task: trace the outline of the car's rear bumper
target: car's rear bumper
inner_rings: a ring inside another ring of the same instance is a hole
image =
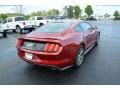
[[[44,61],[46,60],[42,60],[40,59],[39,61],[33,60],[28,60],[24,58],[20,58],[27,62],[33,64],[45,67],[58,69],[59,70],[63,70],[73,66],[72,64],[68,65],[65,65],[71,61],[69,60],[68,59],[66,63],[62,62],[59,60],[58,60],[57,64],[55,63],[50,63],[50,60],[49,63],[45,62]]]
[[[54,68],[61,69],[63,70],[64,68],[71,67],[72,66],[74,61],[74,56],[76,55],[72,54],[74,53],[69,51],[67,52],[64,50],[62,51],[58,54],[52,54],[54,55],[50,54],[50,55],[45,54],[47,55],[41,54],[37,54],[33,52],[32,51],[33,57],[33,59],[31,60],[29,60],[25,58],[25,53],[28,51],[24,51],[20,49],[18,49],[18,56],[25,61],[26,61],[30,63],[36,64],[42,66]]]

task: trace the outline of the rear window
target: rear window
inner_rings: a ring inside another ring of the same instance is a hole
[[[24,21],[24,18],[22,17],[17,17],[16,16],[15,21]]]
[[[37,17],[37,20],[43,20],[45,18],[43,17]]]
[[[70,23],[58,22],[59,23],[54,22],[56,23],[52,22],[54,23],[50,23],[46,25],[44,25],[36,30],[36,32],[50,33],[61,32],[66,28],[70,26]]]

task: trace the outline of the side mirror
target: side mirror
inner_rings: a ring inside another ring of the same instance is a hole
[[[95,26],[92,27],[93,30],[98,28]]]

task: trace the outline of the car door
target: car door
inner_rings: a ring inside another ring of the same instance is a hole
[[[2,26],[3,29],[7,29],[7,19],[5,19]]]
[[[32,17],[31,20],[34,26],[35,25],[36,27],[36,21],[35,17]]]
[[[35,21],[35,17],[30,17],[29,20],[29,24],[32,25],[36,25]]]
[[[46,23],[46,19],[45,21],[44,17],[40,16],[38,17],[36,17],[36,25],[39,26],[40,26],[41,23],[44,24]]]
[[[5,24],[5,28],[8,29],[13,29],[13,22],[12,24],[13,20],[12,18],[8,18],[6,23]]]
[[[8,20],[8,24],[7,25],[9,29],[15,29],[15,26],[13,18],[9,18]]]
[[[93,32],[92,28],[90,24],[85,22],[83,22],[79,24],[81,25],[81,26],[84,31],[84,38],[86,41],[86,47],[89,48],[93,45]]]

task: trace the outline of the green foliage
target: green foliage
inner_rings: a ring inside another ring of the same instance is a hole
[[[58,16],[59,14],[59,10],[57,9],[52,9],[48,11],[48,12],[43,10],[43,11],[34,12],[29,15],[32,16]]]
[[[4,13],[0,14],[0,18],[1,20],[5,20],[7,17],[18,16],[25,16],[23,14],[13,13],[9,13],[3,14]]]
[[[117,11],[115,11],[113,15],[115,18],[116,20],[119,16],[119,12]]]
[[[52,9],[47,12],[47,16],[58,16],[59,14],[59,10],[57,9]]]
[[[77,20],[79,18],[81,14],[81,10],[79,6],[75,6],[74,9],[75,13],[74,11],[75,17]]]
[[[70,5],[70,7],[69,5],[66,9],[67,13],[67,17],[70,18],[74,18],[74,7]]]
[[[25,20],[28,20],[30,17],[30,15],[24,15]]]
[[[24,16],[24,17],[26,20],[30,18],[28,17],[35,16],[45,16],[43,17],[50,16],[59,16],[60,15],[60,11],[57,9],[51,9],[47,11],[44,10],[42,11],[33,12],[29,14],[26,15],[18,13],[12,13],[0,14],[0,19],[4,20],[5,19],[8,17],[15,16]],[[63,8],[64,12],[64,16],[68,18],[75,18],[73,17],[77,18],[75,19],[82,18],[81,11],[82,13],[82,11],[78,5],[74,6],[71,5],[67,6],[66,6]],[[86,13],[88,17],[93,14],[93,11],[91,5],[87,5],[87,7],[85,9],[85,13]],[[116,17],[117,17],[116,13],[115,16]]]
[[[89,18],[93,13],[92,6],[91,5],[87,5],[86,9],[85,7],[85,12]]]
[[[45,11],[41,11],[41,16],[47,16],[47,12],[44,10]]]
[[[68,17],[67,16],[67,7],[66,5],[63,9],[64,13],[64,16]]]
[[[0,14],[0,18],[1,20],[5,20],[8,16],[5,14]]]

